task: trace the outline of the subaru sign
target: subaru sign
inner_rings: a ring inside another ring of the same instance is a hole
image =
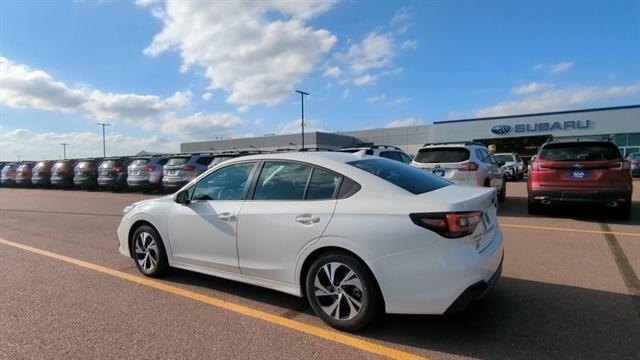
[[[512,126],[499,124],[500,125],[495,125],[490,128],[491,132],[497,135],[503,135],[507,134],[511,131],[511,127]]]
[[[513,126],[513,133],[530,133],[549,132],[558,131],[579,130],[583,130],[591,128],[593,123],[591,120],[567,120],[569,121],[543,122],[528,124],[517,124]],[[498,124],[493,126],[489,129],[493,134],[500,135],[505,135],[510,133],[512,129],[511,125]]]

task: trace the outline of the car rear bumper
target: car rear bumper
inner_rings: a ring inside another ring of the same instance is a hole
[[[154,186],[148,179],[133,179],[129,178],[128,180],[127,178],[127,183],[130,188],[150,188]]]
[[[529,201],[533,203],[538,203],[547,205],[558,204],[609,204],[613,202],[623,203],[629,201],[631,197],[631,193],[625,189],[539,189],[529,190]]]
[[[164,187],[166,188],[175,189],[180,188],[189,183],[189,180],[184,180],[182,179],[176,180],[164,178],[162,182]]]
[[[459,311],[474,300],[486,295],[500,276],[500,271],[503,258],[503,235],[498,227],[486,248],[479,253],[472,244],[462,244],[452,245],[447,242],[437,243],[421,248],[385,256],[367,261],[379,284],[384,298],[387,313],[414,314],[443,314],[448,311]]]

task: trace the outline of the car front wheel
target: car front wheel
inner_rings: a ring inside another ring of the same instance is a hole
[[[345,331],[357,331],[372,323],[382,312],[384,308],[382,297],[373,276],[360,261],[349,255],[341,253],[329,253],[321,256],[314,261],[307,272],[305,285],[307,298],[316,315],[329,325],[337,329]]]
[[[141,273],[150,277],[158,277],[166,273],[169,267],[166,253],[161,239],[157,231],[152,227],[148,225],[142,225],[135,230],[132,240],[133,254],[134,261],[136,266]]]

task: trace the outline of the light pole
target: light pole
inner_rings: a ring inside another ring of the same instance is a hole
[[[18,159],[18,162],[21,162],[21,155],[17,155]]]
[[[64,146],[63,147],[63,159],[66,160],[66,147],[70,144],[66,143],[61,143],[60,145]]]
[[[294,91],[298,93],[301,95],[301,121],[302,137],[301,148],[303,151],[305,147],[304,138],[304,96],[306,95],[310,95],[309,93],[302,91],[298,90]]]
[[[105,127],[110,126],[112,125],[108,123],[97,123],[97,125],[102,126],[103,140],[103,158],[107,157],[106,156],[106,150],[105,133]]]

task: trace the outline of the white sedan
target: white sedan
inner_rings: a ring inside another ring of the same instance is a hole
[[[139,270],[147,276],[161,276],[170,266],[261,286],[301,297],[306,296],[315,313],[331,326],[348,331],[360,329],[373,321],[380,313],[439,314],[463,310],[472,301],[485,295],[500,276],[503,256],[502,233],[496,221],[496,193],[495,189],[455,186],[448,181],[397,161],[355,154],[326,152],[301,152],[247,156],[223,162],[192,181],[174,195],[139,202],[126,207],[118,232],[120,253],[133,259]]]

